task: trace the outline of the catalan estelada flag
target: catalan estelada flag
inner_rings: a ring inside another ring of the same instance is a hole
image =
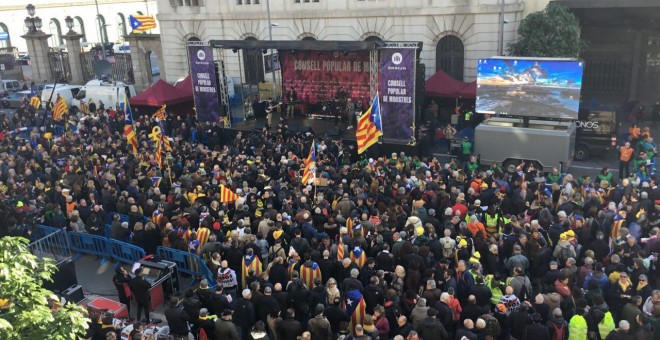
[[[287,266],[287,270],[290,278],[292,277],[292,274],[295,269],[295,267],[298,263],[297,261],[291,258],[290,258]]]
[[[316,142],[312,141],[308,156],[304,161],[304,170],[302,178],[302,183],[305,187],[308,184],[309,180],[313,180],[315,177],[315,171],[314,169],[316,165],[316,160],[315,143]]]
[[[163,177],[152,177],[152,184],[154,187],[158,187],[160,185],[162,178]]]
[[[166,105],[164,105],[154,113],[154,118],[155,118],[159,121],[164,121],[165,119],[165,113]]]
[[[258,277],[262,271],[262,267],[260,259],[255,254],[249,255],[243,255],[242,268],[242,285],[243,289],[248,288],[246,285],[246,279],[249,275],[248,274],[251,269],[253,269]]]
[[[358,154],[365,152],[368,148],[377,142],[379,137],[383,136],[382,122],[379,104],[379,96],[377,92],[370,108],[362,115],[358,121],[356,131],[356,136],[358,148]]]
[[[132,147],[133,153],[136,154],[138,150],[138,142],[137,135],[134,129],[134,127],[131,109],[127,98],[125,94],[124,95],[123,102],[119,105],[124,111],[125,118],[124,135],[126,137],[127,141]]]
[[[129,20],[133,33],[142,33],[152,29],[156,28],[156,24],[155,20],[153,16],[137,15],[130,15]]]
[[[30,104],[33,108],[38,109],[41,105],[41,101],[40,99],[37,95],[33,95],[30,100]]]
[[[300,268],[300,277],[310,290],[314,287],[313,284],[315,278],[321,279],[322,275],[318,263],[312,261],[308,261],[303,264]]]
[[[341,233],[339,236],[339,241],[337,247],[337,259],[338,261],[342,261],[343,260],[345,256],[345,252],[343,240]]]
[[[206,227],[199,227],[196,232],[199,243],[198,254],[201,249],[208,241],[208,239],[211,233],[210,229]]]
[[[238,199],[238,195],[233,192],[229,189],[224,186],[225,185],[220,185],[220,191],[221,203],[228,203],[236,201]]]
[[[355,326],[361,324],[363,319],[366,314],[366,303],[362,295],[358,289],[346,292],[345,301],[345,306],[346,314],[350,319],[349,325],[349,329],[353,332]]]
[[[354,224],[353,219],[349,216],[346,220],[346,225],[345,225],[348,231],[349,236],[353,237],[353,228]]]
[[[361,269],[366,262],[366,255],[364,251],[358,246],[356,246],[350,253],[350,257],[351,261],[356,263],[357,264],[359,269]]]
[[[163,212],[164,211],[159,208],[157,208],[152,214],[152,221],[158,226],[160,226],[161,222],[162,221],[164,217]]]
[[[53,121],[57,121],[61,120],[64,116],[64,114],[68,112],[68,109],[66,101],[64,97],[60,97],[58,101],[56,103],[53,109]]]

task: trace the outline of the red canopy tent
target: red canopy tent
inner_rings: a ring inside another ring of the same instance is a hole
[[[129,99],[131,105],[149,106],[154,107],[159,107],[165,104],[168,105],[173,105],[181,103],[189,102],[193,100],[192,93],[192,88],[190,94],[185,93],[162,80],[159,80],[144,91]]]
[[[186,78],[175,85],[175,88],[181,92],[191,97],[193,96],[192,81],[191,77],[189,74]]]
[[[476,98],[476,81],[466,83],[455,79],[448,75],[444,71],[440,70],[425,82],[425,95],[431,97],[467,98]]]

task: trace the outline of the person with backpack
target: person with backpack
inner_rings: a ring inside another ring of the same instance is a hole
[[[576,258],[576,253],[575,249],[572,244],[568,240],[568,236],[564,233],[562,233],[553,253],[553,257],[560,263],[564,263],[570,258]]]
[[[514,276],[510,277],[507,281],[507,285],[513,287],[513,295],[517,296],[521,301],[525,301],[529,299],[533,294],[531,282],[528,277],[524,274],[524,270],[520,267],[515,267],[514,270]]]
[[[549,332],[550,338],[552,340],[567,340],[568,336],[568,323],[564,320],[562,310],[559,308],[555,308],[552,313],[552,317],[550,319],[547,324]]]

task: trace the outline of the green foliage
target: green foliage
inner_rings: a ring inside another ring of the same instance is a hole
[[[44,281],[51,281],[51,277],[57,269],[50,259],[40,259],[29,251],[28,239],[13,237],[5,237],[0,239],[0,307],[0,331],[0,339],[13,340],[13,339],[66,340],[81,338],[88,326],[87,313],[82,307],[69,303],[52,313],[47,297],[54,293],[41,287]]]
[[[519,38],[517,42],[508,44],[507,49],[508,53],[513,56],[530,57],[554,57],[577,58],[586,45],[586,41],[580,39],[580,25],[578,19],[564,6],[555,2],[550,2],[543,11],[536,12],[528,15],[521,23],[518,29],[518,34]]]

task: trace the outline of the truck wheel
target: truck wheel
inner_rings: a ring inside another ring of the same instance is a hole
[[[515,172],[517,167],[520,163],[520,160],[514,159],[508,159],[503,163],[503,167],[506,171],[510,173],[514,173]]]
[[[583,161],[588,159],[590,156],[590,152],[588,147],[584,145],[577,145],[575,148],[575,152],[574,159],[579,161]]]

